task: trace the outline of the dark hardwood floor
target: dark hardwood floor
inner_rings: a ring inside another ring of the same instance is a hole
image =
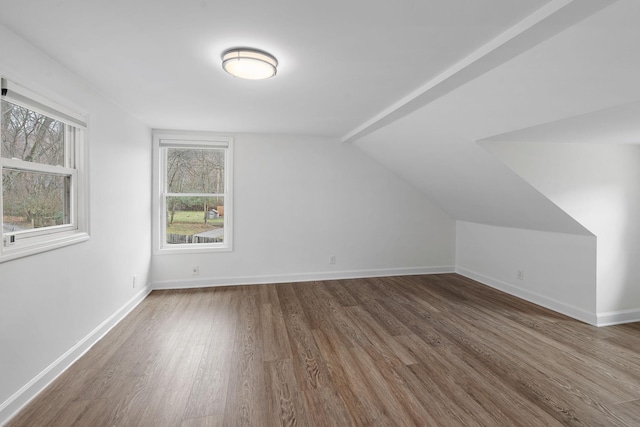
[[[555,426],[640,426],[640,324],[595,328],[486,287],[454,274],[425,276],[397,277],[153,292],[134,311],[10,422],[9,426],[334,426]]]

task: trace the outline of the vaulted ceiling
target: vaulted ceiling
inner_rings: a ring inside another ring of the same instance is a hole
[[[513,176],[510,170],[481,147],[477,141],[542,142],[640,143],[640,122],[637,117],[640,88],[636,77],[640,71],[640,51],[637,47],[640,31],[636,21],[640,14],[640,3],[632,0],[622,0],[609,5],[504,63],[407,115],[359,139],[356,144],[428,195],[457,219],[503,226],[582,234],[589,234],[586,230],[526,182]]]
[[[211,0],[21,0],[0,0],[0,22],[73,72],[132,115],[154,128],[316,135],[324,135],[355,144],[435,201],[454,218],[497,225],[585,234],[589,232],[479,146],[478,140],[516,134],[520,138],[536,138],[543,124],[547,139],[577,126],[570,119],[587,113],[595,115],[587,121],[607,138],[606,126],[625,129],[628,135],[636,135],[633,110],[640,99],[640,55],[639,2],[632,0],[481,0],[401,0],[397,1],[371,0],[304,2],[291,0],[218,2]],[[260,48],[276,55],[280,64],[277,77],[264,81],[247,81],[233,78],[220,68],[220,55],[225,49],[238,46]]]

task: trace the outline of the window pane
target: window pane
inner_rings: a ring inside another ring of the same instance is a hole
[[[26,161],[44,164],[64,166],[64,124],[54,119],[6,101],[1,101],[2,125],[0,135],[2,143],[0,151],[3,158],[15,158]]]
[[[167,174],[166,178],[167,186],[167,191],[171,193],[224,193],[224,173],[225,149],[211,149],[207,148],[203,149],[183,148],[167,148]]]
[[[166,198],[166,234],[167,244],[204,243],[216,243],[224,241],[224,197],[203,197],[171,196]]]
[[[58,225],[69,224],[69,201],[68,192],[71,177],[22,171],[3,170],[2,175],[3,197],[3,232],[10,232]]]

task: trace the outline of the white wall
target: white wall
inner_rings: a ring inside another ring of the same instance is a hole
[[[595,237],[499,227],[458,221],[456,237],[456,266],[459,273],[506,292],[592,324],[596,324],[596,241]],[[523,279],[518,278],[518,271],[523,272]]]
[[[97,328],[129,303],[144,295],[149,275],[150,253],[150,181],[151,135],[149,129],[126,114],[73,75],[0,25],[0,73],[41,93],[89,114],[90,229],[91,239],[86,242],[0,264],[0,424],[84,349],[82,340]],[[133,290],[132,277],[138,275],[138,288]],[[57,364],[53,363],[66,354]]]
[[[597,309],[599,324],[640,319],[640,246],[640,196],[640,147],[636,145],[612,144],[548,143],[502,143],[489,142],[484,146],[555,203],[597,236]]]
[[[453,271],[455,222],[420,194],[352,144],[342,144],[333,139],[274,135],[240,134],[234,135],[234,251],[230,253],[159,255],[153,259],[153,282],[155,287],[173,287],[273,281],[306,280],[340,277],[443,271]],[[200,276],[193,278],[190,268],[200,265]],[[330,265],[329,258],[336,255],[336,265]]]

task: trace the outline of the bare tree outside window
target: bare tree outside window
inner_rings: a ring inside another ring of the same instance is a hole
[[[225,150],[213,148],[179,148],[171,147],[166,150],[166,178],[167,192],[172,195],[166,197],[166,227],[167,243],[207,243],[223,241],[224,237],[223,229],[224,223],[224,202]]]
[[[87,147],[85,137],[87,128],[85,115],[59,102],[40,95],[17,83],[0,76],[2,91],[0,95],[0,174],[2,179],[0,189],[0,216],[2,235],[0,242],[0,263],[82,242],[89,240],[88,168]]]
[[[63,175],[25,171],[2,168],[3,231],[16,231],[65,224],[69,224],[69,199],[70,177]],[[1,140],[0,153],[3,158],[16,159],[32,163],[55,166],[65,166],[65,125],[61,122],[26,108],[3,100],[1,104]]]

